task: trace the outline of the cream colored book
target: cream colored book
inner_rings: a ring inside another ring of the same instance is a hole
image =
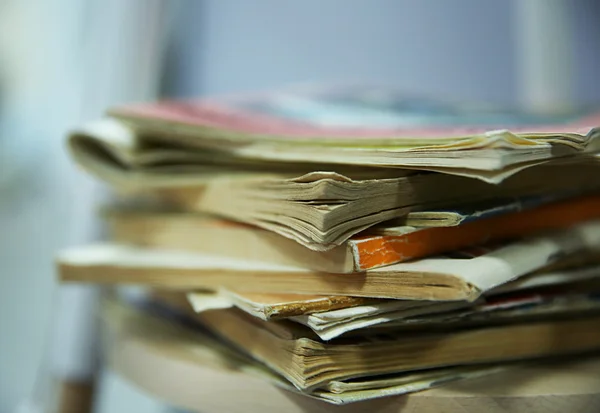
[[[436,307],[443,303],[424,301],[410,301],[379,299],[360,297],[312,295],[281,293],[261,293],[243,292],[222,288],[211,291],[199,291],[187,293],[187,299],[196,312],[209,310],[235,307],[263,320],[275,320],[301,316],[326,317],[326,314],[335,315],[334,322],[356,319],[363,316],[370,317],[390,311],[412,311],[416,309],[424,311],[430,306]],[[600,272],[596,265],[579,268],[552,268],[547,272],[535,272],[490,290],[485,296],[491,296],[513,292],[530,292],[537,289],[562,288],[571,290],[580,286],[596,285]],[[158,290],[154,292],[164,298],[178,297],[177,302],[182,303],[181,293]],[[458,309],[471,304],[455,302],[450,304]],[[348,318],[343,312],[338,309],[348,311]]]
[[[317,311],[310,304],[326,301],[329,297],[308,297],[304,300],[299,300],[302,296],[266,294],[258,295],[240,293],[221,289],[217,292],[195,292],[187,294],[188,301],[196,312],[235,307],[253,316],[264,320],[287,319],[305,325],[323,340],[330,340],[349,333],[360,334],[369,329],[369,334],[373,334],[373,328],[400,328],[409,329],[450,325],[511,322],[542,316],[566,314],[600,309],[600,302],[595,297],[599,288],[600,267],[595,266],[573,270],[538,274],[503,285],[498,290],[492,289],[474,303],[391,300],[372,300],[366,303],[340,302],[343,306]]]
[[[233,258],[255,260],[277,264],[297,266],[318,271],[341,273],[359,272],[396,263],[430,256],[482,243],[533,235],[541,232],[569,227],[582,222],[600,218],[600,195],[587,195],[551,203],[534,208],[477,220],[456,227],[442,228],[418,228],[407,226],[398,227],[383,225],[371,228],[350,238],[340,246],[327,251],[313,251],[296,242],[264,229],[199,214],[170,212],[151,210],[113,208],[106,211],[104,215],[109,225],[112,239],[118,243],[214,254]]]
[[[132,328],[104,343],[108,366],[133,385],[150,395],[182,409],[211,413],[260,411],[266,413],[303,413],[309,412],[332,413],[361,413],[366,410],[396,413],[416,412],[423,413],[506,413],[508,408],[511,413],[591,413],[600,408],[600,359],[589,357],[559,362],[546,361],[514,366],[504,364],[499,368],[468,367],[457,375],[463,380],[458,381],[451,375],[435,378],[425,377],[420,381],[409,381],[422,375],[417,373],[385,380],[382,387],[371,390],[363,390],[364,384],[373,385],[377,380],[356,380],[332,382],[327,391],[314,391],[312,397],[297,393],[291,386],[272,384],[260,373],[261,365],[248,360],[242,362],[208,348],[195,336],[183,338],[155,325],[150,330],[142,320],[134,318],[131,323]],[[212,362],[216,357],[221,361],[217,363]],[[329,403],[346,405],[337,406]]]
[[[460,309],[447,308],[443,305],[430,308],[416,309],[412,311],[387,312],[376,315],[359,317],[335,321],[335,317],[343,317],[343,314],[317,314],[293,317],[291,320],[308,327],[322,340],[328,341],[343,336],[367,334],[381,334],[387,332],[403,330],[408,331],[431,329],[463,328],[478,326],[491,326],[536,320],[544,318],[576,316],[588,312],[600,313],[600,301],[590,294],[598,294],[598,288],[588,294],[562,294],[558,296],[523,297],[511,302],[507,300],[502,302],[491,302],[469,307],[464,306]]]
[[[147,393],[180,408],[211,413],[260,411],[266,413],[303,413],[307,412],[358,413],[367,410],[404,413],[408,410],[423,413],[481,413],[506,413],[508,407],[512,413],[588,413],[600,406],[600,360],[590,357],[559,362],[548,361],[517,365],[504,363],[500,366],[468,366],[444,368],[411,373],[331,382],[310,394],[302,393],[260,364],[234,351],[199,331],[191,331],[166,320],[110,303],[103,306],[104,334],[103,348],[109,367]],[[329,403],[347,405],[334,406]]]
[[[105,299],[102,308],[102,316],[104,331],[104,348],[110,367],[136,383],[153,383],[152,378],[165,377],[168,381],[156,380],[153,385],[140,387],[159,394],[170,388],[169,382],[178,382],[179,390],[189,385],[209,388],[213,391],[237,394],[237,389],[247,391],[250,386],[259,394],[268,393],[273,389],[290,398],[299,396],[307,400],[318,400],[332,404],[345,404],[417,392],[461,380],[478,378],[506,370],[507,366],[492,365],[451,367],[414,372],[349,380],[334,380],[309,392],[301,392],[283,378],[259,363],[215,339],[199,329],[186,328],[171,317],[147,314],[128,305]],[[203,380],[196,380],[188,375],[191,370],[203,376]],[[173,371],[189,373],[177,375],[177,380],[173,380],[167,375]],[[190,394],[199,394],[195,390]],[[205,381],[208,386],[201,386]]]
[[[227,288],[242,292],[312,294],[424,300],[474,300],[487,291],[565,258],[600,249],[600,222],[593,221],[575,227],[536,237],[483,247],[474,247],[444,256],[397,264],[354,274],[331,274],[311,271],[302,268],[184,252],[106,244],[78,247],[64,251],[58,257],[59,274],[63,281],[89,282],[109,284],[134,284],[181,289],[208,289]]]
[[[363,230],[381,222],[404,216],[411,211],[419,211],[518,196],[546,195],[570,191],[581,194],[599,190],[600,185],[594,180],[581,180],[581,176],[600,175],[600,162],[596,156],[564,157],[537,168],[531,168],[497,185],[467,178],[435,173],[409,172],[401,169],[379,168],[350,169],[329,165],[298,166],[282,170],[268,164],[252,168],[235,159],[228,163],[219,161],[219,154],[208,153],[203,155],[212,161],[191,162],[169,159],[172,149],[167,150],[165,156],[163,145],[138,143],[134,136],[123,131],[111,132],[116,136],[108,139],[86,130],[72,135],[69,142],[73,158],[83,168],[125,193],[157,197],[161,202],[182,210],[209,213],[269,230],[296,241],[308,248],[321,251],[331,249]],[[186,150],[185,157],[194,156]]]
[[[330,381],[448,366],[470,365],[582,353],[600,349],[600,315],[583,315],[566,320],[543,321],[431,333],[427,332],[410,334],[405,331],[396,332],[388,331],[381,335],[347,338],[338,343],[323,343],[296,324],[284,321],[266,322],[234,309],[230,310],[215,310],[198,314],[197,319],[216,333],[282,375],[300,389],[316,388]]]
[[[203,165],[211,161],[210,150],[219,162],[226,162],[227,156],[238,162],[271,164],[314,163],[424,169],[469,176],[496,182],[520,169],[557,157],[573,156],[595,150],[600,122],[598,113],[590,111],[544,115],[492,109],[483,105],[466,106],[440,102],[416,102],[388,89],[365,87],[358,92],[354,87],[341,93],[339,87],[332,93],[328,88],[318,91],[280,91],[252,96],[211,98],[200,100],[152,102],[124,105],[109,109],[112,130],[108,127],[93,129],[87,133],[102,139],[119,127],[135,137],[136,150],[126,154],[138,163],[162,167]]]
[[[313,391],[314,397],[308,397],[293,390],[265,382],[265,377],[252,373],[259,364],[247,361],[243,363],[218,355],[221,361],[218,366],[207,365],[214,357],[211,349],[207,349],[194,337],[182,339],[161,328],[148,329],[135,318],[128,333],[117,335],[104,345],[109,367],[137,388],[153,397],[185,410],[213,413],[244,413],[251,412],[276,413],[304,413],[308,412],[331,413],[362,413],[366,411],[397,413],[415,412],[422,413],[548,413],[585,413],[596,412],[600,406],[600,359],[590,357],[554,362],[545,361],[514,366],[503,365],[499,370],[485,370],[488,374],[458,373],[464,380],[457,381],[451,376],[408,383],[401,378],[390,379],[390,383],[374,390],[362,390],[365,381],[359,379],[346,382],[333,382],[330,391]],[[369,385],[376,380],[365,380]],[[316,400],[330,396],[327,400]],[[329,403],[346,405],[337,406]]]

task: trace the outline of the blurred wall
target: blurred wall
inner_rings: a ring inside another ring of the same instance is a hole
[[[598,24],[600,16],[600,1],[594,0],[576,0],[571,3],[571,9],[572,13],[570,17],[574,29],[575,37],[573,47],[573,58],[577,61],[574,73],[575,80],[574,85],[574,93],[577,100],[586,103],[600,103],[600,24]]]
[[[166,69],[164,92],[171,96],[184,96],[265,89],[298,82],[359,81],[375,81],[407,91],[470,101],[486,101],[506,105],[515,105],[519,103],[518,43],[515,13],[518,0],[508,1],[482,0],[378,0],[330,1],[308,0],[301,2],[269,0],[239,2],[234,0],[205,0],[179,5],[177,24],[174,28]],[[593,0],[546,0],[553,3],[561,3],[565,10],[564,24],[571,29],[572,45],[569,51],[573,77],[573,100],[577,103],[600,103],[600,83],[597,79],[600,66],[600,26],[596,23],[600,12],[600,2]]]
[[[289,83],[312,81],[377,81],[415,92],[505,103],[514,99],[515,72],[513,63],[510,18],[510,2],[490,0],[460,0],[448,1],[426,0],[329,1],[307,0],[300,2],[269,0],[240,2],[231,0],[219,1],[190,2],[180,9],[179,24],[176,29],[168,67],[167,94],[183,96],[270,88]]]
[[[0,412],[11,412],[22,401],[32,394],[38,376],[49,366],[43,359],[49,352],[55,281],[53,262],[55,251],[87,231],[89,236],[91,213],[83,211],[90,194],[80,175],[76,176],[67,161],[62,142],[64,131],[77,116],[78,108],[74,98],[79,90],[76,55],[72,54],[76,41],[77,26],[74,20],[79,10],[74,4],[62,9],[59,1],[36,3],[21,1],[17,2],[0,2],[1,51],[6,63],[1,77],[3,103],[0,115],[0,170],[4,179],[0,179]]]
[[[0,64],[0,241],[0,412],[39,412],[43,406],[49,408],[50,379],[54,376],[70,380],[84,380],[93,375],[97,355],[93,353],[96,287],[81,285],[57,286],[54,265],[55,256],[61,248],[92,241],[101,234],[95,208],[105,195],[106,189],[75,167],[68,157],[64,141],[69,130],[83,122],[98,118],[107,106],[133,100],[156,99],[165,13],[163,0],[103,0],[49,0],[42,2],[34,0],[0,0],[0,58],[4,64]],[[37,403],[40,410],[30,410]]]

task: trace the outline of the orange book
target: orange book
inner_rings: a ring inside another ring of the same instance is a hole
[[[136,211],[113,209],[106,213],[114,241],[127,244],[202,252],[239,259],[245,259],[306,268],[312,270],[336,273],[346,273],[359,272],[400,262],[436,255],[470,246],[507,239],[524,237],[544,231],[566,228],[581,222],[600,218],[600,195],[592,195],[548,204],[532,209],[485,218],[450,227],[418,228],[401,227],[373,229],[366,234],[355,236],[340,246],[326,252],[312,251],[294,241],[269,231],[246,225],[197,214]]]

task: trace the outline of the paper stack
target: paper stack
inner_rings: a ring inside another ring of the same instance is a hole
[[[265,386],[275,385],[338,405],[422,390],[454,380],[480,377],[528,360],[588,353],[600,349],[600,184],[600,129],[600,114],[587,113],[550,118],[400,99],[388,91],[358,88],[322,91],[310,90],[200,101],[168,101],[111,108],[107,118],[74,131],[68,140],[72,156],[80,166],[116,188],[116,201],[102,211],[111,231],[113,243],[78,247],[61,252],[58,263],[61,280],[110,284],[135,284],[150,287],[149,299],[135,310],[109,303],[105,313],[114,334],[125,334],[131,326],[151,325],[145,337],[156,331],[176,342],[184,335],[202,357],[193,360],[219,370],[227,359],[251,376],[266,378]]]

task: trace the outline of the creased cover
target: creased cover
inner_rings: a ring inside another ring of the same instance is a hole
[[[592,112],[546,116],[484,109],[480,106],[464,107],[441,102],[407,99],[388,89],[375,89],[367,87],[331,90],[293,91],[237,98],[188,101],[168,101],[121,106],[110,110],[109,114],[140,130],[153,132],[154,140],[161,134],[191,150],[201,147],[220,147],[242,158],[261,159],[283,162],[315,162],[322,161],[345,164],[409,167],[434,170],[441,168],[448,172],[498,182],[507,175],[499,172],[508,167],[529,162],[539,162],[561,154],[571,154],[586,150],[598,133],[593,128],[600,125],[599,117]],[[497,172],[493,175],[478,174],[478,170]],[[467,149],[469,156],[461,156]]]

